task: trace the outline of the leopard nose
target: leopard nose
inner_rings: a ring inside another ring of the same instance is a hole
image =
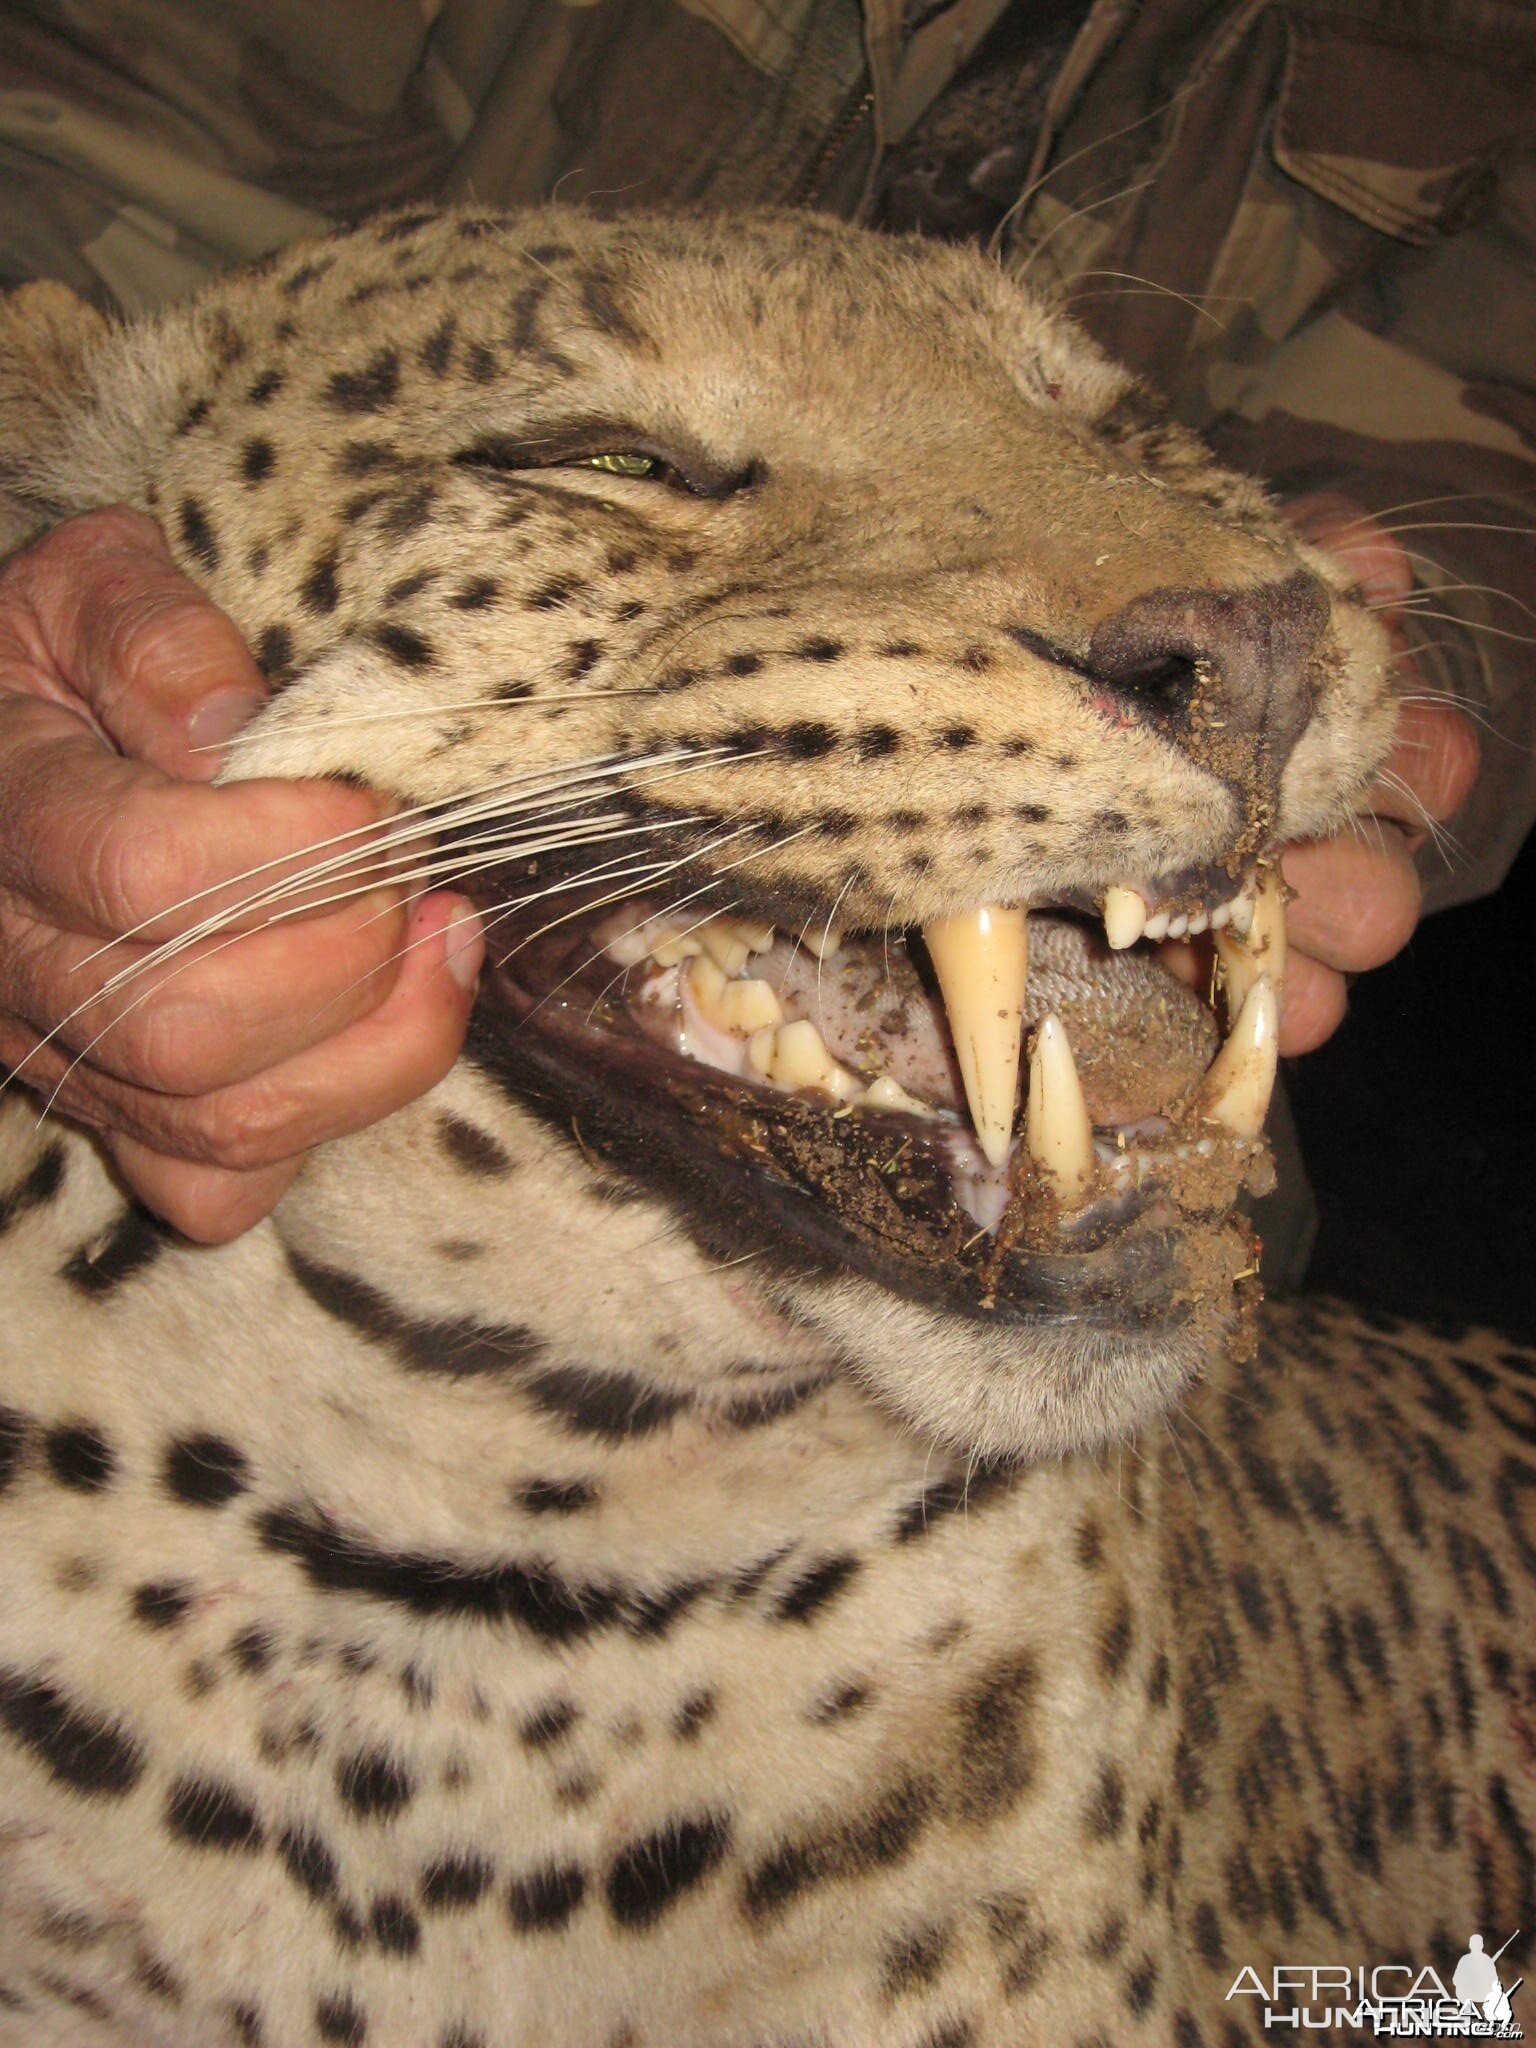
[[[1284,759],[1305,727],[1313,703],[1308,664],[1330,615],[1325,586],[1301,569],[1281,582],[1235,590],[1167,588],[1146,592],[1096,626],[1086,664],[1092,678],[1132,704],[1143,715],[1175,728],[1217,723],[1230,735],[1250,737]]]

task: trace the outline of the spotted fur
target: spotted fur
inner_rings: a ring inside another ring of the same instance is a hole
[[[317,1155],[271,1222],[217,1253],[182,1245],[125,1200],[84,1137],[0,1102],[0,2041],[77,2048],[341,2043],[379,2048],[984,2048],[1028,2042],[1226,2048],[1255,2036],[1251,2004],[1224,1998],[1243,1965],[1410,1957],[1448,1970],[1469,1932],[1535,1924],[1536,1370],[1490,1335],[1377,1327],[1331,1305],[1269,1310],[1259,1358],[1231,1365],[1223,1300],[1169,1338],[1012,1329],[913,1300],[831,1260],[754,1251],[628,1149],[552,1115],[482,1015],[464,1061],[425,1102]],[[275,691],[240,772],[341,774],[437,806],[590,757],[686,761],[687,776],[618,772],[604,794],[716,902],[869,925],[1205,864],[1337,821],[1375,768],[1393,715],[1380,636],[1334,572],[1047,309],[973,257],[780,217],[604,225],[558,211],[519,219],[409,213],[282,257],[148,326],[111,334],[53,292],[12,302],[0,388],[0,464],[13,536],[95,501],[139,503],[256,647]],[[1226,739],[1147,696],[1095,702],[1093,649],[1139,630],[1170,589],[1218,594],[1231,663],[1301,565],[1328,585],[1327,628],[1284,715],[1234,693]],[[583,456],[646,444],[664,468],[640,480],[580,468]],[[700,853],[731,831],[750,861]]]

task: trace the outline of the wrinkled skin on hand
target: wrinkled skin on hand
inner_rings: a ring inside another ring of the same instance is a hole
[[[339,784],[262,781],[213,790],[222,748],[263,701],[264,683],[234,626],[172,564],[156,525],[139,514],[116,508],[71,520],[11,559],[0,576],[0,1061],[103,1136],[128,1184],[188,1236],[214,1242],[238,1235],[273,1207],[313,1144],[380,1119],[436,1083],[457,1058],[484,945],[464,899],[438,891],[408,903],[399,889],[372,889],[341,902],[298,901],[291,921],[193,945],[176,961],[95,1000],[107,982],[237,892],[240,877],[345,834],[364,835],[379,815],[375,798]]]

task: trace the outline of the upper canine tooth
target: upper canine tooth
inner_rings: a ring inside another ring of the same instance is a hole
[[[1230,1033],[1204,1079],[1197,1098],[1202,1116],[1249,1140],[1257,1139],[1262,1131],[1274,1085],[1278,1063],[1279,1003],[1276,987],[1268,974],[1260,974],[1249,990]]]
[[[1231,900],[1229,921],[1232,929],[1241,935],[1247,932],[1253,919],[1255,907],[1255,883],[1251,876],[1244,884],[1240,892]]]
[[[1027,914],[1023,908],[992,905],[929,922],[922,932],[940,986],[971,1115],[983,1153],[994,1167],[1003,1165],[1011,1139],[1018,1086],[1027,973]]]
[[[1278,989],[1285,972],[1287,947],[1283,884],[1277,868],[1266,872],[1256,900],[1249,905],[1249,922],[1244,930],[1234,917],[1228,929],[1218,932],[1214,944],[1226,977],[1228,1015],[1235,1018],[1259,977],[1267,975]]]
[[[1111,885],[1105,891],[1103,913],[1106,936],[1111,950],[1125,950],[1143,936],[1147,918],[1146,902],[1137,891],[1118,885]]]
[[[1075,1205],[1092,1179],[1095,1157],[1091,1125],[1066,1030],[1055,1015],[1046,1016],[1039,1025],[1031,1052],[1025,1130],[1026,1145],[1032,1162],[1062,1203]]]

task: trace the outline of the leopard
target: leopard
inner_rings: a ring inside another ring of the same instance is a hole
[[[12,1077],[0,1111],[0,2043],[70,2048],[1235,2048],[1305,2022],[1351,2041],[1444,1991],[1475,1929],[1492,1953],[1536,1918],[1536,1360],[1487,1328],[1417,1325],[1329,1300],[1257,1301],[1250,1197],[1262,1190],[1283,922],[1274,849],[1338,829],[1367,792],[1397,718],[1391,649],[1364,593],[1026,279],[971,250],[788,212],[618,214],[405,208],[278,252],[162,312],[115,324],[59,286],[27,286],[0,309],[0,497],[7,548],[93,506],[133,506],[249,641],[271,689],[225,777],[340,778],[378,793],[387,824],[209,908],[198,934],[218,945],[312,891],[451,881],[480,907],[490,944],[462,1058],[422,1100],[315,1151],[271,1217],[231,1244],[193,1245],[132,1200],[92,1135]],[[1191,989],[1164,969],[1158,938],[1214,932],[1222,989]]]

